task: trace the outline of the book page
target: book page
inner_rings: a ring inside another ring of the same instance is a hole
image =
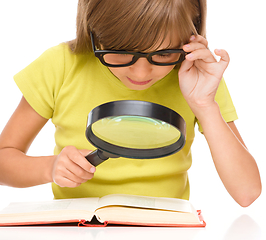
[[[114,195],[109,195],[102,197],[99,201],[99,203],[98,208],[115,205],[118,206],[123,206],[134,207],[156,209],[165,210],[178,211],[192,213],[196,214],[196,211],[190,203],[189,201],[181,199],[171,198],[150,197],[142,196],[131,195],[119,194],[112,194]]]
[[[197,225],[201,224],[201,223],[198,217],[191,213],[183,212],[172,211],[141,208],[126,207],[116,206],[110,207],[104,207],[97,210],[97,219],[100,221],[108,221],[109,223],[113,223],[118,222],[116,223],[130,224],[145,225],[149,225],[153,226],[158,224],[159,225],[170,226],[168,225],[187,224],[193,224]]]
[[[76,199],[67,199],[38,202],[16,202],[9,204],[6,208],[1,211],[0,210],[0,214],[15,214],[24,213],[45,212],[50,211],[71,210],[80,210],[85,211],[94,212],[97,207],[99,198],[78,198]]]

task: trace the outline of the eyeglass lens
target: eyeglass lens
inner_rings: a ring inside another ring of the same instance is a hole
[[[134,55],[132,54],[122,54],[108,53],[103,56],[105,62],[109,64],[116,65],[128,64],[128,63],[132,62]],[[178,52],[176,53],[171,53],[155,54],[151,56],[152,61],[158,63],[164,63],[168,64],[178,62],[182,55],[182,53]]]

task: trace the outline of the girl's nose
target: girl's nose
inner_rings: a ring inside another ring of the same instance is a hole
[[[137,80],[147,80],[147,78],[150,74],[152,70],[152,64],[150,64],[146,58],[139,58],[136,63],[133,64],[130,68],[135,77],[139,79]]]

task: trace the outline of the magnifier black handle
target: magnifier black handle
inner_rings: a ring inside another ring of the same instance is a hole
[[[86,156],[85,157],[92,165],[96,166],[108,159],[110,157],[105,156],[103,151],[102,151],[98,149],[96,149],[96,150],[92,152]]]

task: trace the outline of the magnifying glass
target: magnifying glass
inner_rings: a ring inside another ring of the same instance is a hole
[[[182,149],[185,144],[185,135],[186,128],[184,119],[177,113],[171,109],[161,105],[149,102],[132,100],[125,100],[110,102],[100,105],[95,108],[89,113],[86,132],[86,136],[89,142],[98,149],[86,156],[86,158],[92,165],[96,166],[109,158],[114,158],[121,157],[137,159],[149,159],[165,157],[174,153]]]

